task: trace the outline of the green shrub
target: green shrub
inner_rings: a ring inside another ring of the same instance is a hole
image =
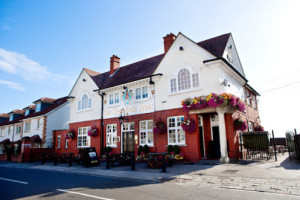
[[[173,146],[172,145],[168,145],[167,150],[167,151],[169,155],[172,151],[173,153]]]
[[[143,149],[145,154],[148,154],[149,153],[149,149],[148,145],[144,145],[144,148]]]
[[[180,153],[180,149],[179,149],[178,145],[175,145],[173,149],[175,154],[179,154]]]

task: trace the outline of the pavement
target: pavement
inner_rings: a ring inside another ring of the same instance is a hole
[[[75,174],[99,176],[139,180],[157,182],[171,182],[183,186],[200,188],[205,187],[223,189],[229,189],[247,191],[252,191],[283,194],[296,196],[300,196],[300,163],[295,161],[289,161],[288,155],[278,155],[278,161],[271,160],[267,161],[252,162],[248,162],[221,164],[219,162],[201,161],[201,163],[193,164],[176,164],[172,167],[167,167],[167,173],[162,173],[160,169],[151,169],[147,168],[145,163],[137,163],[135,172],[131,170],[131,167],[125,166],[116,167],[109,169],[105,169],[105,163],[103,163],[99,166],[90,168],[86,168],[76,165],[76,164],[70,167],[66,164],[59,164],[53,167],[53,163],[47,163],[43,165],[36,163],[31,164],[27,163],[13,163],[1,162],[0,167],[33,169],[69,173]]]

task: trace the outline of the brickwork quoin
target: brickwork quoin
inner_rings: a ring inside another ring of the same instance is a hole
[[[100,133],[98,136],[90,138],[90,146],[95,147],[98,155],[100,155],[101,135],[101,121],[100,120],[96,120],[74,123],[70,124],[70,128],[69,130],[63,130],[53,131],[55,142],[55,151],[60,154],[65,153],[71,153],[78,154],[77,140],[78,138],[78,128],[96,126]],[[135,128],[134,139],[135,137],[135,152],[137,152],[138,147],[140,144],[139,131],[139,122],[145,120],[153,120],[153,122],[158,121],[160,118],[167,126],[167,117],[180,116],[189,117],[195,120],[196,124],[198,124],[198,114],[192,114],[188,115],[188,112],[179,107],[178,109],[174,109],[143,114],[138,115],[126,116],[124,123],[130,122],[134,122]],[[202,156],[200,150],[200,132],[198,127],[194,133],[185,132],[185,145],[180,146],[180,150],[184,153],[185,159],[191,162],[196,162],[202,159]],[[234,130],[232,114],[225,114],[226,135],[229,147],[229,158],[237,159],[239,155],[238,153],[239,143],[238,132]],[[168,144],[168,134],[167,131],[162,134],[154,134],[154,147],[150,147],[150,152],[166,152]],[[205,144],[205,150],[207,154],[209,150],[208,146],[211,139],[211,131],[210,116],[215,113],[202,114],[203,122],[203,129]],[[109,119],[104,119],[104,146],[106,146],[106,126],[109,124],[117,124],[117,136],[121,139],[121,126],[118,118],[111,118]],[[68,139],[68,147],[65,146],[66,139],[65,139],[67,132],[70,130],[75,130],[76,139]],[[112,150],[116,153],[121,153],[121,141],[117,141],[117,147]],[[57,147],[57,137],[61,136],[60,148]]]

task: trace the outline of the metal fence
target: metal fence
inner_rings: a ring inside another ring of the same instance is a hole
[[[270,138],[271,136],[274,142],[274,133],[270,134],[268,133],[270,132],[246,132],[240,134],[240,142],[241,140],[240,147],[241,159],[246,160],[266,160],[273,159],[277,160],[276,150],[275,146],[276,146],[275,142],[270,143]]]
[[[293,155],[294,154],[295,154],[297,159],[300,160],[300,135],[297,135],[296,128],[295,131],[287,131],[286,134],[286,141],[289,154],[290,161],[292,159]]]

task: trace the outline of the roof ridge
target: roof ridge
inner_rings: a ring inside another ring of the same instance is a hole
[[[228,33],[224,34],[214,37],[207,39],[196,43],[199,44],[200,43],[209,41],[215,39],[228,35],[231,35],[231,33]]]
[[[102,73],[95,71],[88,68],[82,68],[91,76],[96,76]]]

